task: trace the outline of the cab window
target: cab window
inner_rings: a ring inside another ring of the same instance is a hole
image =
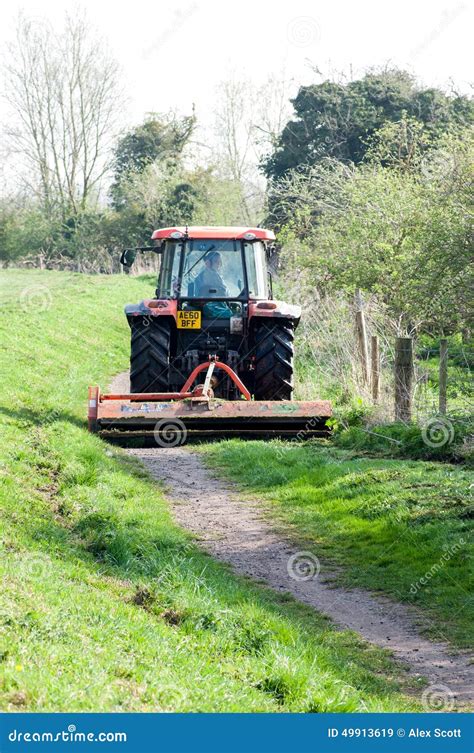
[[[248,242],[244,242],[244,252],[248,277],[249,295],[250,298],[263,299],[268,297],[268,285],[266,273],[266,266],[265,249],[262,243],[257,241],[252,243]]]
[[[179,276],[180,262],[183,244],[178,244],[174,242],[167,242],[163,254],[160,268],[157,297],[166,298],[177,298],[179,295]]]

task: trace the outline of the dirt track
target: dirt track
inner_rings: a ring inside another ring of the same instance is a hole
[[[165,484],[174,517],[179,524],[193,532],[201,544],[210,554],[231,564],[235,571],[264,582],[276,590],[290,592],[294,597],[327,615],[338,625],[355,631],[372,643],[390,650],[414,675],[426,677],[433,688],[428,691],[445,699],[444,710],[448,710],[452,704],[469,705],[474,701],[474,668],[465,654],[452,654],[445,643],[433,642],[421,637],[416,626],[417,616],[409,607],[358,589],[348,590],[331,584],[331,573],[326,571],[323,563],[319,572],[316,548],[308,555],[276,531],[262,514],[262,502],[244,499],[232,485],[212,476],[192,448],[177,448],[135,449],[128,451],[140,459],[155,479]],[[111,385],[115,391],[124,389],[124,374]]]

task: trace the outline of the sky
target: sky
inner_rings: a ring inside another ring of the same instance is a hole
[[[150,2],[146,0],[82,0],[78,7],[85,9],[89,21],[107,41],[122,70],[122,80],[126,97],[124,124],[131,125],[141,122],[146,113],[173,110],[190,114],[193,104],[202,123],[210,122],[211,113],[216,106],[216,84],[228,77],[247,78],[260,85],[272,72],[292,80],[295,93],[299,84],[322,81],[314,69],[321,71],[322,77],[342,71],[347,77],[356,77],[369,67],[391,64],[409,69],[424,84],[446,87],[452,80],[459,91],[469,92],[472,76],[472,3],[467,0],[385,0],[361,0],[357,2],[297,0],[281,3],[264,0],[240,0],[229,4],[218,0],[176,0],[172,2]],[[52,0],[9,0],[0,7],[0,46],[4,47],[13,34],[16,16],[21,9],[28,16],[48,18],[54,25],[59,25],[69,4]],[[0,119],[4,105],[0,103]]]

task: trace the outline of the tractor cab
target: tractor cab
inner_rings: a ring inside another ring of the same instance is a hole
[[[154,245],[137,250],[153,251],[161,256],[155,298],[126,306],[125,312],[132,331],[131,383],[133,392],[181,390],[190,371],[211,357],[231,367],[256,399],[291,399],[293,388],[293,337],[301,312],[300,307],[273,300],[267,261],[273,249],[274,233],[261,228],[229,227],[174,227],[156,230],[151,237]],[[215,394],[225,399],[237,399],[240,393],[225,374],[215,385]],[[133,252],[128,261],[133,261]]]
[[[191,301],[208,299],[235,300],[266,299],[269,294],[267,259],[271,246],[252,232],[247,232],[244,237],[227,238],[211,237],[211,228],[206,239],[206,228],[202,228],[202,237],[190,237],[176,230],[173,235],[182,235],[181,238],[167,238],[162,240],[154,236],[164,231],[156,231],[153,237],[162,256],[156,297]]]

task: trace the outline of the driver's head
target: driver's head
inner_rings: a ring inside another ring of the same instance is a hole
[[[216,251],[217,252],[212,252],[206,256],[205,261],[206,265],[209,269],[213,269],[218,271],[222,266],[222,257],[220,253]]]

